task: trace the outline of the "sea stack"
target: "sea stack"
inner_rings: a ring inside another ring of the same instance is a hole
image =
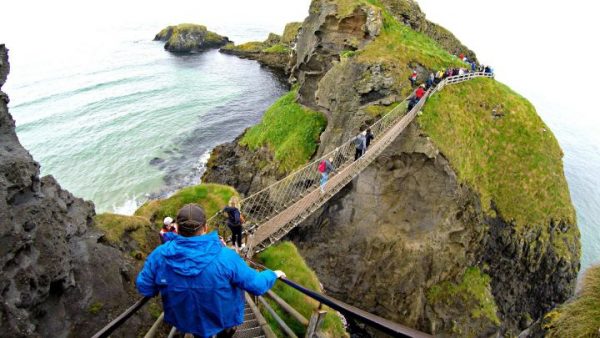
[[[160,31],[154,38],[155,41],[162,41],[166,42],[164,46],[165,49],[171,52],[178,53],[194,53],[203,51],[214,48],[218,48],[227,44],[230,42],[228,38],[207,30],[206,26],[195,24],[184,23],[174,26],[169,26]]]

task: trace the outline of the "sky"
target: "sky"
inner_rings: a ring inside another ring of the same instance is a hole
[[[538,1],[506,0],[499,1],[463,0],[444,1],[440,0],[418,0],[419,4],[429,20],[440,24],[454,33],[463,43],[476,52],[481,62],[490,64],[495,68],[498,80],[505,82],[539,106],[547,107],[551,105],[564,112],[565,117],[575,116],[588,122],[597,124],[600,120],[597,116],[597,110],[591,100],[596,94],[595,76],[590,76],[600,68],[597,61],[600,49],[598,42],[600,2],[584,0],[559,1],[555,0]]]
[[[600,122],[595,112],[589,112],[590,101],[595,95],[596,86],[592,74],[599,68],[597,62],[599,49],[596,32],[600,32],[600,22],[597,17],[600,12],[600,4],[590,0],[557,0],[535,1],[511,0],[485,1],[477,0],[417,0],[429,19],[451,30],[459,39],[476,52],[482,62],[491,64],[495,68],[499,79],[535,101],[559,107],[563,110],[582,118],[587,124]],[[225,22],[233,22],[245,25],[272,23],[274,30],[281,29],[282,23],[303,19],[308,13],[309,0],[261,0],[257,1],[239,0],[202,1],[174,0],[169,2],[152,0],[113,0],[93,1],[57,0],[51,1],[3,0],[0,28],[0,42],[7,42],[9,48],[18,43],[32,43],[51,49],[55,40],[71,39],[74,35],[84,35],[93,30],[104,30],[112,22],[140,22],[157,21],[157,27],[183,22],[200,22],[210,27]],[[19,36],[28,36],[27,41],[9,41],[7,32],[16,28],[20,31]]]

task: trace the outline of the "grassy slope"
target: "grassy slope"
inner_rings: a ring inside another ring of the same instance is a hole
[[[315,273],[308,267],[296,248],[292,242],[282,242],[274,246],[270,247],[258,255],[259,260],[266,266],[274,270],[281,270],[286,272],[288,278],[308,288],[316,291],[320,291],[320,283]],[[273,291],[309,320],[313,310],[317,308],[318,303],[279,281],[274,286]],[[331,337],[346,337],[344,326],[340,319],[333,310],[327,308],[328,312],[322,326],[323,331]],[[284,312],[278,308],[274,302],[270,302],[272,306],[276,311],[293,330],[300,336],[305,336],[305,328]],[[273,328],[279,331],[275,322],[265,310],[265,316]],[[279,336],[283,336],[282,332],[277,332]]]
[[[513,222],[518,231],[528,230],[525,227],[543,227],[541,240],[548,240],[547,226],[551,221],[575,224],[575,216],[562,166],[562,152],[554,136],[538,115],[530,103],[504,85],[489,79],[477,79],[462,84],[445,87],[443,91],[430,98],[418,120],[421,127],[450,161],[460,180],[467,183],[479,193],[484,211],[493,216],[492,202],[505,220]],[[563,240],[573,241],[578,233],[575,226],[563,236]],[[562,254],[568,254],[563,241],[557,239],[556,246]],[[495,118],[491,115],[493,109],[506,113],[503,117]]]
[[[307,162],[316,150],[319,136],[326,126],[326,118],[321,113],[310,110],[300,105],[295,102],[296,91],[290,91],[275,102],[265,113],[262,122],[248,130],[240,142],[243,146],[248,146],[252,151],[267,145],[273,153],[275,158],[279,163],[281,172],[288,172]]]
[[[597,337],[600,329],[600,265],[589,268],[585,274],[582,283],[582,289],[575,299],[570,302],[565,304],[546,315],[544,328],[548,330],[548,336],[553,338],[568,337]]]
[[[190,203],[199,203],[204,209],[208,219],[226,205],[231,197],[238,194],[234,188],[228,186],[216,184],[202,184],[185,188],[180,190],[172,196],[163,200],[156,200],[148,202],[141,206],[135,213],[136,216],[140,216],[148,219],[154,222],[158,229],[162,224],[162,220],[167,216],[175,217],[179,209],[184,205]]]
[[[383,28],[379,35],[364,48],[357,53],[358,61],[364,63],[380,63],[393,74],[398,87],[403,87],[406,95],[411,90],[409,86],[401,86],[407,82],[412,70],[408,65],[417,63],[428,69],[436,70],[451,67],[465,67],[464,63],[444,49],[436,42],[424,34],[416,32],[409,27],[399,22],[376,0],[344,0],[338,2],[342,9],[342,13],[350,14],[353,10],[353,6],[364,5],[372,6],[381,11],[384,23]]]
[[[490,284],[491,278],[477,268],[472,267],[467,269],[458,284],[453,283],[446,281],[433,286],[428,290],[427,295],[428,302],[432,304],[442,302],[449,304],[457,303],[457,307],[466,305],[471,309],[470,316],[475,319],[485,317],[498,326],[501,322],[497,315],[497,308],[491,290]]]

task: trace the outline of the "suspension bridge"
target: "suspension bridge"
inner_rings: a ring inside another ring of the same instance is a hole
[[[445,78],[434,87],[430,88],[414,107],[405,114],[405,106],[401,103],[370,126],[375,138],[366,152],[359,158],[355,160],[354,137],[348,140],[332,151],[323,155],[276,182],[242,200],[241,213],[246,217],[247,249],[247,258],[277,242],[334,196],[375,160],[406,128],[415,118],[429,97],[447,86],[478,78],[493,78],[493,73],[475,72]],[[307,327],[307,337],[313,338],[324,316],[324,311],[320,310],[322,303],[346,316],[361,322],[396,337],[430,337],[430,335],[390,321],[304,287],[286,278],[281,278],[282,282],[320,303],[310,319],[305,318],[275,294],[270,291],[267,295],[271,298],[290,316]],[[254,297],[246,294],[245,323],[239,326],[234,337],[240,338],[251,337],[261,337],[272,338],[276,337],[255,303],[260,303],[275,319],[282,331],[289,337],[297,336],[275,312],[262,296]],[[107,337],[148,302],[149,297],[141,299],[93,336],[93,338]],[[321,161],[331,158],[335,170],[331,175],[322,193],[319,187],[320,175],[318,168]],[[162,321],[162,314],[146,334],[145,338],[154,338]],[[206,221],[217,230],[221,222],[217,214]],[[167,337],[173,337],[177,329],[173,327]],[[248,262],[260,268],[264,267],[248,259]]]

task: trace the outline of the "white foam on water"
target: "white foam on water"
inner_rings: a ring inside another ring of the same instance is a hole
[[[128,196],[122,205],[119,206],[113,205],[113,212],[117,214],[125,215],[129,216],[133,215],[135,211],[139,208],[139,206],[143,204],[144,203],[140,201],[139,197],[135,196],[132,197]]]

